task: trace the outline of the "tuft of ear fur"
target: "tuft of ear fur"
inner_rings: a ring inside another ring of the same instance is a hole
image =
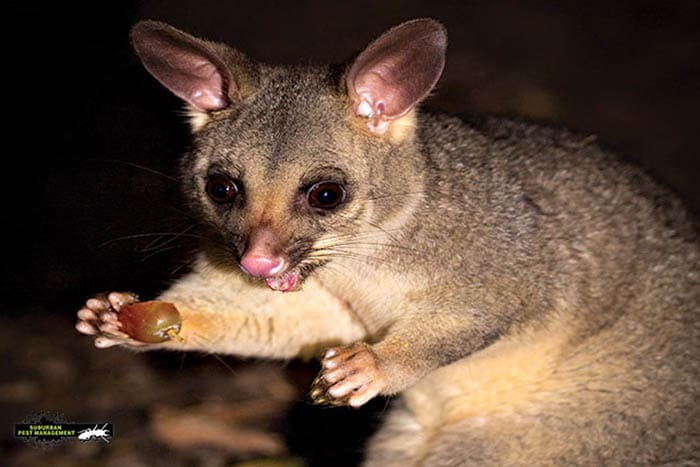
[[[346,79],[347,90],[355,116],[367,119],[367,126],[372,133],[396,139],[394,128],[404,137],[408,127],[413,128],[414,115],[412,111],[419,102],[429,94],[441,75],[444,67],[447,42],[447,35],[444,27],[434,19],[424,18],[405,22],[384,33],[361,52],[349,69]],[[411,122],[399,122],[405,118]]]
[[[225,46],[196,38],[167,24],[155,21],[146,20],[138,23],[131,29],[131,37],[132,45],[147,71],[169,90],[187,103],[191,126],[194,131],[201,129],[209,119],[209,113],[227,108],[231,102],[241,98],[242,91],[248,83],[246,76],[252,74],[250,63],[244,55]]]

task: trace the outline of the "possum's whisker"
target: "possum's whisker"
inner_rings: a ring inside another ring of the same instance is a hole
[[[141,238],[156,237],[161,238],[165,236],[181,237],[179,236],[198,238],[203,238],[203,235],[184,233],[186,232],[154,232],[152,233],[144,233],[127,235],[108,240],[97,246],[101,248],[109,246],[113,244],[121,241],[132,240]]]
[[[374,201],[378,200],[394,198],[399,197],[403,197],[416,195],[420,195],[425,194],[421,191],[410,191],[406,192],[384,193],[375,195],[371,195],[359,197],[360,200],[367,201]]]
[[[163,241],[159,243],[160,238],[163,238],[163,236],[154,238],[151,242],[142,249],[144,252],[161,247],[165,246],[182,237],[187,235],[187,232],[191,230],[195,226],[191,225],[181,231],[179,235],[175,235],[169,236]]]
[[[371,262],[381,264],[390,264],[387,260],[371,255],[349,251],[345,251],[337,248],[325,248],[325,259],[331,260],[337,258],[343,258],[355,260],[362,263]],[[321,254],[317,255],[314,253],[312,257],[317,258],[323,257]]]
[[[316,244],[331,243],[335,243],[347,241],[354,241],[363,239],[382,238],[391,231],[378,231],[365,232],[351,232],[335,234],[326,234],[320,239],[316,241]]]
[[[174,205],[170,204],[166,204],[164,207],[173,211],[183,216],[190,221],[193,221],[194,225],[198,225],[199,218],[191,211],[187,209],[182,209]]]
[[[133,167],[162,177],[167,179],[171,181],[178,182],[177,178],[166,174],[157,170],[129,161],[120,159],[109,158],[105,160],[113,162],[119,163]]]
[[[192,341],[195,345],[204,349],[208,348],[210,346],[210,342],[199,334],[188,336],[188,340]],[[207,350],[206,355],[211,356],[224,366],[232,375],[237,375],[237,371],[232,367],[221,357],[215,353]]]
[[[138,261],[143,262],[157,255],[165,252],[168,251],[180,248],[184,245],[180,244],[175,244],[177,245],[172,245],[160,248],[142,257],[142,258]]]
[[[383,233],[376,232],[365,235],[349,235],[344,238],[337,236],[328,236],[318,241],[314,244],[314,248],[338,247],[349,249],[376,248],[407,252],[425,257],[427,257],[427,253],[403,244],[400,240],[392,236],[393,242],[382,241],[384,237]],[[391,235],[387,230],[386,235]]]
[[[395,242],[399,242],[399,240],[393,235],[390,232],[383,228],[379,225],[373,222],[367,221],[366,220],[367,225],[369,225],[374,228],[382,232],[388,236],[391,240]]]
[[[421,256],[428,256],[428,253],[410,246],[390,242],[374,241],[366,241],[359,240],[355,241],[340,242],[336,245],[346,248],[364,248],[368,247],[384,249],[396,251],[409,252]]]
[[[366,263],[392,265],[392,260],[384,254],[377,254],[372,251],[385,250],[385,253],[402,253],[406,252],[420,257],[427,258],[427,253],[406,245],[393,234],[393,230],[383,228],[375,224],[367,223],[374,230],[370,231],[339,233],[326,235],[306,248],[304,256],[310,260],[323,261],[323,266],[327,267],[340,265],[350,273],[355,274],[351,266],[340,262],[332,261],[336,259],[344,259],[359,263]],[[300,246],[292,250],[296,251],[304,249]],[[401,231],[397,228],[396,233]]]
[[[323,265],[324,268],[334,271],[339,274],[345,277],[352,279],[356,274],[349,265],[345,264],[341,262],[340,263],[331,261],[332,256],[325,257],[319,257],[318,262]],[[311,264],[307,259],[303,263]]]

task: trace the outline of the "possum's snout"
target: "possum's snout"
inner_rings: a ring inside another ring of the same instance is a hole
[[[282,249],[279,245],[279,238],[271,228],[263,227],[254,231],[249,240],[247,249],[240,260],[240,266],[243,271],[251,276],[264,279],[266,284],[273,290],[286,291],[294,290],[299,281],[299,272],[295,269],[290,269],[290,262],[286,255],[281,253]]]

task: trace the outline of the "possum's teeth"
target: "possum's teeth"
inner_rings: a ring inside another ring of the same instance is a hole
[[[298,271],[292,270],[284,273],[278,276],[270,278],[266,278],[265,281],[266,285],[273,290],[281,291],[286,292],[293,290],[298,284],[299,280],[299,276]]]

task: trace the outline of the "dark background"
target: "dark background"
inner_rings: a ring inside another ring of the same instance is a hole
[[[103,416],[110,422],[130,407],[128,399],[96,406],[83,403],[75,381],[89,378],[91,391],[109,400],[115,389],[114,375],[100,367],[100,359],[110,359],[125,367],[136,363],[171,385],[197,375],[199,387],[188,388],[178,400],[190,403],[207,398],[207,374],[219,372],[214,378],[234,378],[217,363],[191,356],[186,364],[173,364],[166,355],[157,357],[91,349],[90,340],[72,331],[74,313],[86,296],[102,290],[134,289],[146,296],[156,293],[184,271],[194,245],[185,239],[151,234],[180,232],[190,225],[174,180],[176,161],[189,139],[179,103],[140,67],[128,44],[128,28],[140,18],[160,19],[202,37],[228,42],[263,62],[341,62],[389,27],[412,17],[431,16],[446,24],[450,37],[446,71],[427,106],[452,112],[518,114],[595,134],[679,192],[696,213],[700,204],[698,147],[700,86],[700,2],[692,1],[430,1],[292,1],[124,1],[83,3],[11,2],[4,5],[3,56],[5,110],[4,143],[5,254],[1,262],[0,345],[7,363],[0,385],[5,433],[31,409],[51,409],[78,417]],[[322,463],[339,456],[351,464],[384,401],[358,414],[296,407],[284,423],[293,454]],[[24,463],[34,458],[10,438],[1,445]],[[123,426],[135,417],[147,424],[149,402],[138,399],[139,416],[124,416]],[[313,366],[285,368],[305,385]],[[194,461],[167,448],[162,454],[174,462]],[[107,459],[116,449],[86,453],[85,459]],[[64,446],[52,455],[66,459],[81,455]],[[164,448],[154,447],[138,445],[139,452],[150,453]],[[327,433],[346,425],[335,440]],[[237,457],[228,453],[219,458],[231,463]],[[48,384],[63,390],[50,392]]]

